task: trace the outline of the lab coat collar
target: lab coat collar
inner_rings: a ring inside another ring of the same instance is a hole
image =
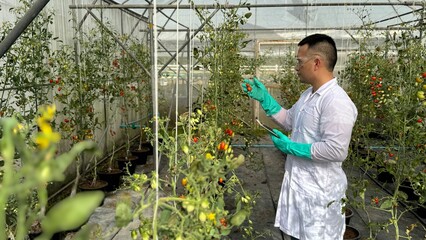
[[[337,79],[336,77],[332,79],[321,86],[314,94],[322,95],[328,91],[328,90],[332,88],[336,85],[337,85]]]

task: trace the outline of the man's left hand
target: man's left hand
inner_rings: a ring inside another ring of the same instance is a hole
[[[271,135],[272,140],[275,146],[281,151],[287,154],[293,155],[299,157],[311,159],[311,152],[310,152],[312,144],[303,143],[299,143],[291,141],[288,137],[278,130],[277,129],[273,129],[274,133],[275,133],[279,136],[277,137]]]

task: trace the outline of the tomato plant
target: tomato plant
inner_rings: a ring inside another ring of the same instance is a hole
[[[393,219],[399,219],[403,213],[395,207],[400,200],[408,205],[413,209],[423,204],[424,200],[414,203],[409,201],[408,197],[401,187],[403,183],[408,182],[418,197],[424,194],[424,188],[420,186],[425,183],[421,170],[425,166],[424,157],[425,152],[424,148],[426,133],[423,119],[426,117],[426,100],[423,86],[424,79],[422,75],[426,53],[426,47],[423,40],[413,37],[415,33],[410,29],[393,35],[385,32],[386,40],[382,45],[371,48],[368,43],[370,34],[366,33],[366,37],[361,41],[359,50],[350,54],[344,70],[341,75],[347,86],[348,92],[358,109],[358,118],[353,131],[350,155],[348,161],[349,165],[361,167],[366,173],[376,176],[384,172],[392,176],[392,182],[391,194],[382,198],[374,198],[373,205],[367,205],[365,198],[354,198],[351,204],[361,206],[367,214],[370,228],[370,238],[379,229],[386,229],[392,227],[396,231],[395,239],[399,239],[404,234],[399,232],[399,223]],[[389,223],[380,222],[368,213],[370,207],[386,212],[390,216]],[[352,185],[361,189],[350,189],[355,192],[363,192],[367,186],[356,184],[359,177],[351,181]]]
[[[232,130],[218,127],[215,118],[207,116],[201,111],[181,115],[175,129],[170,130],[166,129],[168,119],[159,119],[159,136],[164,140],[158,150],[169,159],[167,177],[157,182],[155,172],[150,178],[146,175],[136,175],[126,178],[127,186],[136,191],[141,191],[142,201],[146,203],[133,211],[131,217],[124,214],[117,216],[125,225],[135,217],[142,218],[145,225],[139,227],[140,233],[153,238],[157,236],[161,238],[204,239],[219,239],[229,234],[233,228],[238,227],[249,218],[254,202],[254,195],[244,190],[234,170],[244,163],[244,155],[235,156],[232,147],[228,145],[228,140],[234,136]],[[159,216],[151,222],[146,216],[141,215],[142,210],[156,205],[156,200],[160,211]],[[154,191],[147,194],[143,186],[152,186],[157,187],[167,194],[157,199]],[[152,139],[153,135],[152,129],[146,129],[147,135]],[[229,195],[235,200],[234,204],[224,199]],[[157,229],[157,232],[144,230],[148,223],[148,229]],[[179,135],[169,135],[178,131]],[[204,137],[197,137],[197,141],[194,141],[195,135]],[[139,229],[133,229],[135,233]]]

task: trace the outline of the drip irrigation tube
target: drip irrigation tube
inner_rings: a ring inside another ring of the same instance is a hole
[[[369,179],[373,182],[385,192],[390,195],[392,195],[392,193],[387,189],[383,187],[384,186],[377,181],[379,180],[377,180],[364,169],[360,167],[361,171],[368,176]],[[408,210],[421,222],[423,226],[426,226],[426,222],[416,213],[411,209]],[[408,207],[404,202],[398,201],[403,207],[408,209]]]
[[[152,117],[152,113],[148,114],[148,116],[142,118],[128,123],[126,124],[120,124],[120,128],[130,128],[134,129],[138,128],[145,127],[145,125],[135,124],[137,123],[141,122],[140,121],[149,117]]]
[[[261,148],[271,148],[276,146],[273,144],[252,144],[248,146],[245,144],[231,144],[232,147],[246,147]]]

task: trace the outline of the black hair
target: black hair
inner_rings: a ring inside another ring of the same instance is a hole
[[[323,34],[315,34],[307,36],[298,43],[298,47],[306,44],[308,45],[308,49],[311,49],[322,54],[326,59],[328,63],[327,68],[331,71],[333,71],[337,61],[337,50],[335,42],[330,36]]]

